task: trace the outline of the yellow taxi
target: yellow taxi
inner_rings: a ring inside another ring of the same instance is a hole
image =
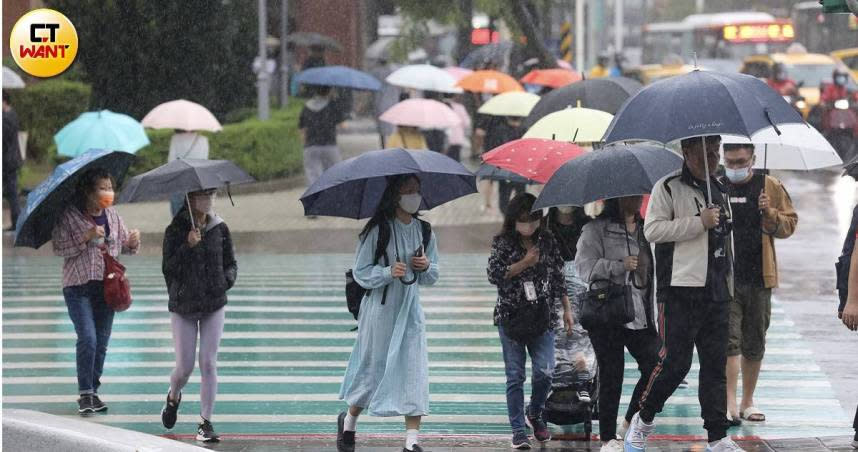
[[[637,80],[646,85],[665,78],[688,73],[694,70],[694,66],[686,64],[645,64],[626,71],[623,75]]]
[[[755,55],[745,58],[740,72],[764,79],[772,78],[772,68],[777,63],[783,64],[789,78],[801,85],[798,93],[805,99],[805,103],[800,109],[805,119],[810,110],[819,103],[820,95],[820,85],[824,82],[831,82],[832,74],[838,63],[832,56],[821,54],[797,52],[793,53],[778,53],[762,55]]]
[[[844,49],[831,52],[831,56],[845,65],[851,72],[854,79],[858,81],[858,47],[854,48]]]

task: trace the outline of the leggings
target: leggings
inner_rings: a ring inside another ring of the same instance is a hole
[[[176,366],[171,376],[170,385],[171,394],[176,397],[187,383],[194,369],[197,340],[198,332],[200,337],[199,358],[199,366],[201,374],[200,397],[200,416],[207,420],[211,419],[217,388],[217,353],[220,340],[223,332],[225,316],[224,307],[212,313],[186,315],[171,313],[171,322],[176,358]]]

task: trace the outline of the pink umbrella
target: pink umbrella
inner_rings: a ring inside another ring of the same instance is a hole
[[[438,101],[426,99],[408,99],[394,105],[380,116],[380,120],[396,125],[409,126],[430,129],[441,129],[456,126],[461,124],[461,120],[455,112],[445,104]]]
[[[473,71],[469,69],[458,67],[451,66],[443,69],[454,77],[458,81],[467,76],[471,74]]]
[[[222,126],[211,112],[202,105],[183,99],[163,103],[157,106],[146,115],[142,121],[142,125],[146,127],[160,129],[166,128],[190,131],[197,131],[202,130],[216,132],[222,130]]]
[[[568,62],[564,60],[560,59],[557,59],[557,63],[560,68],[570,70],[574,70],[573,66]]]

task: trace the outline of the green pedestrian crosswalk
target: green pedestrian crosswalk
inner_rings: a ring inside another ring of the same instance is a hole
[[[336,415],[345,405],[336,398],[354,338],[354,321],[345,308],[343,274],[353,259],[347,255],[253,256],[239,256],[239,280],[229,295],[225,332],[219,355],[219,392],[213,421],[220,432],[238,434],[333,433]],[[424,421],[423,432],[449,434],[508,433],[505,398],[505,378],[499,342],[491,319],[496,293],[486,280],[485,255],[446,255],[442,261],[439,285],[421,289],[427,324],[430,367],[430,415]],[[61,260],[50,258],[7,258],[3,260],[3,406],[33,409],[64,416],[76,416],[75,336],[61,293]],[[173,352],[164,281],[160,273],[160,259],[149,257],[125,258],[135,299],[131,310],[116,315],[101,391],[110,413],[88,419],[156,434],[166,433],[159,416],[173,364]],[[849,434],[847,418],[835,397],[833,389],[791,321],[775,301],[757,402],[769,419],[764,425],[744,426],[734,434],[769,438]],[[698,367],[695,363],[688,377],[690,388],[678,390],[659,417],[658,435],[702,435],[696,391]],[[196,370],[184,392],[176,433],[191,432],[199,409],[199,374]],[[401,419],[377,419],[361,417],[361,431],[383,433],[402,431]],[[627,355],[622,404],[627,403],[638,374],[633,360]],[[556,431],[583,432],[582,426],[554,427]]]

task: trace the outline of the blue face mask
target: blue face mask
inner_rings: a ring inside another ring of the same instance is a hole
[[[735,169],[725,167],[725,173],[728,179],[732,182],[736,183],[741,182],[747,179],[751,172],[751,168],[747,167]]]

